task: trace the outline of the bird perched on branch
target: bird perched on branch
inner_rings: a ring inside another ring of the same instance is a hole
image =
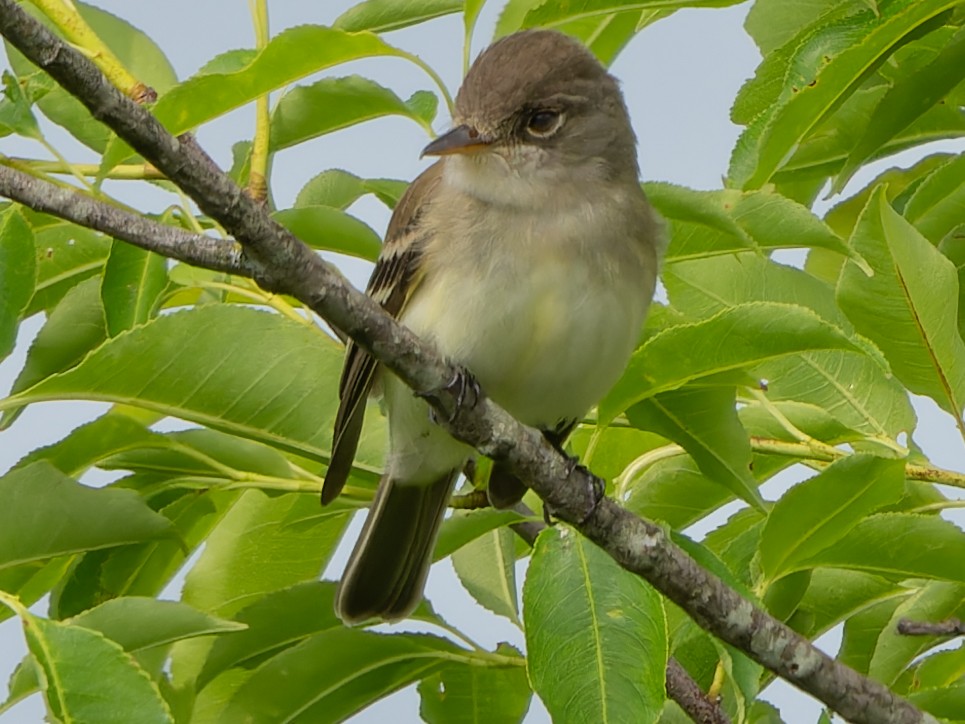
[[[616,382],[637,342],[654,289],[662,232],[639,184],[634,135],[618,83],[581,43],[558,32],[532,29],[498,40],[475,60],[456,98],[453,129],[429,143],[422,154],[441,158],[415,180],[397,205],[367,292],[393,316],[477,379],[486,394],[525,424],[539,428],[558,447],[580,419]],[[349,476],[361,429],[366,399],[378,378],[388,416],[389,450],[385,472],[337,593],[336,610],[345,623],[405,618],[420,601],[438,530],[458,475],[474,451],[432,421],[427,404],[355,344],[349,343],[342,377],[331,463],[323,486],[322,503],[333,501]],[[526,490],[520,481],[497,463],[490,477],[489,498],[497,506],[513,505]]]

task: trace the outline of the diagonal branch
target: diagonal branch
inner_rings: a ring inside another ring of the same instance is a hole
[[[815,696],[849,720],[857,722],[923,722],[922,712],[882,685],[833,660],[787,626],[750,603],[674,545],[661,527],[643,520],[596,492],[599,481],[555,450],[538,431],[522,425],[485,397],[472,406],[459,407],[453,393],[445,388],[456,372],[428,345],[383,313],[376,303],[356,290],[335,270],[281,226],[219,170],[189,137],[173,138],[151,114],[115,89],[93,64],[24,13],[14,0],[0,0],[0,32],[17,48],[87,106],[90,111],[195,200],[201,210],[220,222],[241,244],[257,281],[268,290],[292,295],[346,333],[415,390],[429,394],[448,430],[487,456],[506,464],[543,498],[560,519],[572,523],[627,570],[639,574],[681,607],[702,627],[744,651],[768,669]]]

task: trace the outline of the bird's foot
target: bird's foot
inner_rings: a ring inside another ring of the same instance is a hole
[[[471,409],[477,405],[483,396],[482,390],[476,378],[468,369],[457,366],[453,376],[443,387],[425,392],[417,392],[416,395],[430,403],[430,416],[434,423],[439,421],[437,410],[441,407],[447,410],[446,398],[455,396],[454,404],[448,411],[447,422],[452,423],[460,410],[467,407]]]

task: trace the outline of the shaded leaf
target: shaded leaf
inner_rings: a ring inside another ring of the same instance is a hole
[[[254,668],[266,658],[314,634],[343,626],[335,615],[334,602],[335,584],[325,581],[309,581],[269,593],[254,603],[240,610],[234,617],[234,621],[247,626],[245,630],[231,636],[219,638],[214,644],[197,679],[197,686],[199,690],[225,670],[234,667]]]
[[[144,250],[121,241],[114,241],[105,266],[101,287],[101,296],[109,334],[112,338],[121,332],[145,323],[154,315],[161,296],[167,286],[167,259],[157,254]]]
[[[0,479],[0,568],[70,553],[109,547],[159,538],[171,534],[170,522],[151,510],[133,491],[106,488],[94,489],[76,483],[46,462],[38,462],[10,472]]]
[[[238,721],[239,717],[250,723],[290,721],[296,718],[306,721],[339,721],[374,701],[406,685],[430,675],[448,665],[454,655],[462,655],[461,649],[446,640],[433,636],[409,634],[383,635],[342,627],[316,634],[265,662],[241,686],[223,710],[220,720],[226,723]]]
[[[50,314],[47,320],[28,349],[25,364],[15,380],[11,389],[11,395],[16,395],[57,374],[74,367],[92,350],[101,345],[107,337],[103,309],[99,295],[100,279],[90,278],[71,288]],[[0,430],[9,427],[20,413],[24,405],[12,404],[6,407],[0,402]]]
[[[499,527],[481,535],[453,552],[452,561],[459,580],[476,601],[491,612],[505,617],[519,626],[515,562],[515,534],[507,528]]]
[[[763,510],[764,504],[751,471],[751,450],[747,434],[737,417],[734,387],[710,387],[706,388],[686,388],[660,394],[634,405],[626,413],[630,423],[636,427],[653,431],[679,444],[690,454],[705,476],[728,489],[742,499]]]
[[[939,244],[949,233],[962,224],[965,217],[965,154],[949,157],[946,162],[927,176],[917,185],[904,208],[904,217],[915,226],[918,231],[933,244]]]
[[[0,287],[3,291],[0,295],[0,361],[14,349],[20,319],[23,315],[34,292],[36,277],[34,241],[31,229],[15,207],[10,207],[0,214]]]
[[[60,222],[35,229],[37,281],[36,290],[27,310],[26,317],[40,311],[51,311],[70,289],[80,282],[101,272],[111,247],[111,240],[98,233],[67,222]]]
[[[421,699],[420,714],[423,720],[431,724],[476,724],[483,721],[494,724],[515,724],[522,721],[529,707],[532,693],[527,680],[525,667],[521,665],[517,667],[485,667],[460,664],[452,664],[420,682],[418,690]],[[507,644],[500,644],[495,652],[507,656],[518,656],[521,664],[523,660],[518,651]]]

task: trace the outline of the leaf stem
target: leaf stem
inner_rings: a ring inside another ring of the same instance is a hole
[[[30,172],[30,169],[49,174],[66,174],[75,176],[79,174],[86,177],[96,177],[100,169],[99,164],[77,164],[68,162],[12,157],[3,157],[0,162],[11,167]],[[163,174],[151,165],[145,164],[130,164],[116,166],[105,174],[103,178],[119,180],[161,180],[165,178]]]
[[[247,190],[252,199],[260,203],[266,203],[268,196],[268,186],[267,181],[269,158],[270,112],[269,108],[270,94],[265,93],[257,97],[255,104],[255,129],[250,158],[250,166]],[[255,33],[256,47],[261,52],[268,44],[270,35],[269,26],[267,0],[248,0]]]
[[[61,32],[67,40],[94,63],[104,74],[112,84],[137,103],[153,102],[156,98],[156,92],[133,76],[118,58],[93,30],[79,13],[73,3],[68,0],[30,0]]]

